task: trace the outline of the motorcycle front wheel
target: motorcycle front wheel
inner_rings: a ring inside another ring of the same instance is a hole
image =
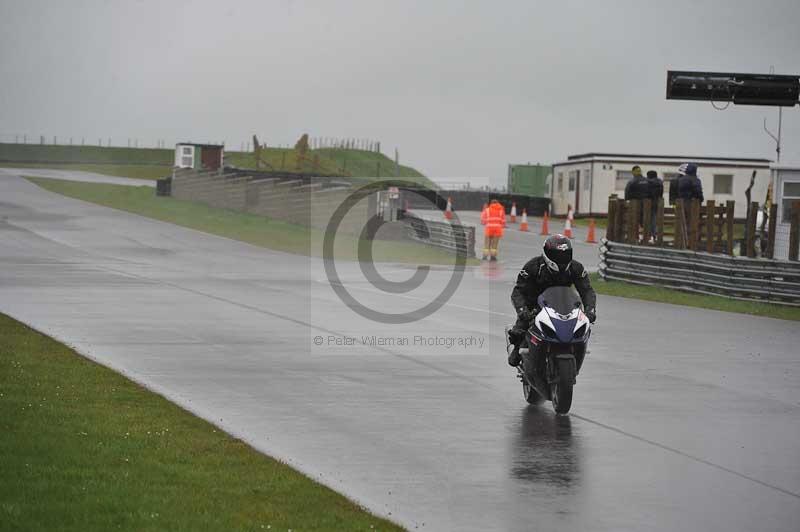
[[[572,361],[564,360],[559,360],[559,374],[560,378],[555,382],[551,384],[551,399],[555,411],[559,414],[567,414],[571,407],[573,392],[573,385],[569,376],[572,375]]]

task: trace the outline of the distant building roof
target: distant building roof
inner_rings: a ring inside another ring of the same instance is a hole
[[[204,148],[224,148],[224,145],[220,144],[207,144],[187,142],[180,142],[175,145],[178,146],[192,146]]]
[[[556,164],[559,165],[567,164],[581,160],[632,161],[657,160],[683,162],[708,162],[731,163],[748,163],[760,165],[768,165],[773,161],[765,158],[742,158],[672,155],[642,154],[631,154],[590,152],[588,153],[568,156],[567,160]]]

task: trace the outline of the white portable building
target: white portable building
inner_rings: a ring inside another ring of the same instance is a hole
[[[682,163],[689,162],[698,164],[698,176],[702,181],[705,200],[714,199],[718,204],[730,200],[736,201],[735,216],[744,219],[747,210],[745,195],[752,173],[756,172],[755,182],[751,192],[751,201],[764,202],[770,178],[770,159],[680,156],[676,155],[654,155],[587,153],[569,156],[567,160],[554,164],[550,192],[552,214],[563,215],[567,213],[568,206],[572,206],[576,214],[607,214],[608,198],[613,193],[623,198],[625,186],[632,177],[631,168],[636,165],[641,166],[643,174],[653,169],[664,182],[664,192],[665,204],[668,198],[669,181],[676,178],[678,168]]]

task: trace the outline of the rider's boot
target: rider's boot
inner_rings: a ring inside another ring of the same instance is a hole
[[[519,351],[519,345],[515,345],[511,352],[509,353],[508,358],[508,364],[513,367],[519,366],[521,359],[521,355]]]

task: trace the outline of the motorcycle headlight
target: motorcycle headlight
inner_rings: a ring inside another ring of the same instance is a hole
[[[541,329],[544,334],[550,337],[556,337],[556,334],[553,328],[552,328],[548,325],[544,323],[541,324]]]
[[[584,324],[575,331],[573,338],[575,339],[579,339],[583,337],[585,335],[586,331],[586,324]]]

